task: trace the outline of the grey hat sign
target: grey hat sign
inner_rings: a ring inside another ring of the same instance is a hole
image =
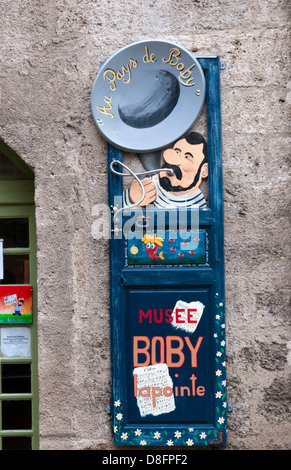
[[[92,87],[91,100],[91,108],[94,121],[97,127],[105,139],[117,148],[127,152],[147,153],[159,150],[169,145],[190,130],[198,118],[203,108],[205,97],[205,79],[202,68],[196,58],[189,51],[178,45],[162,40],[149,40],[134,43],[121,49],[111,56],[101,67]]]

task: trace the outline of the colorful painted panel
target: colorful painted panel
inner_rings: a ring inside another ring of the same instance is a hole
[[[127,352],[124,382],[126,386],[126,407],[121,396],[116,396],[114,402],[114,436],[117,445],[183,446],[204,445],[223,445],[225,436],[227,407],[226,396],[226,372],[224,303],[217,292],[216,298],[214,331],[212,327],[213,322],[210,290],[205,288],[195,289],[188,288],[180,289],[150,289],[130,289],[127,294],[127,317],[130,339],[127,343]]]
[[[172,236],[170,231],[165,233],[164,238],[155,233],[145,233],[141,239],[134,238],[126,241],[126,266],[165,265],[185,266],[189,265],[208,266],[208,234],[206,230],[201,230],[193,232],[187,232],[187,235],[180,232]]]
[[[32,323],[32,286],[14,285],[9,286],[0,286],[0,324],[28,324]]]

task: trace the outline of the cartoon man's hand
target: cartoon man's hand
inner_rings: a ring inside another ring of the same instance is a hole
[[[156,197],[156,193],[154,184],[152,182],[149,178],[145,178],[142,182],[146,192],[145,197],[140,205],[141,206],[143,207],[155,201]],[[138,181],[134,181],[131,185],[129,192],[129,195],[131,200],[133,204],[135,204],[141,199],[142,195],[142,190]]]

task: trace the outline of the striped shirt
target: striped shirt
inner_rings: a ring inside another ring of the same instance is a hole
[[[159,175],[155,175],[150,178],[153,183],[154,183],[156,191],[156,199],[153,204],[159,208],[182,207],[187,207],[195,205],[201,208],[207,207],[205,199],[203,194],[199,188],[195,193],[182,196],[176,196],[165,190],[159,185]],[[129,196],[129,188],[123,192],[123,207],[129,207],[132,203]]]

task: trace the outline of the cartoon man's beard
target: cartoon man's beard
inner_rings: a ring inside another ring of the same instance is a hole
[[[165,190],[171,192],[178,192],[190,190],[191,188],[195,187],[199,180],[201,168],[202,166],[205,162],[203,161],[200,166],[196,174],[193,182],[187,187],[183,187],[179,185],[172,185],[170,178],[166,177],[159,177],[159,182],[161,187]],[[182,173],[181,169],[177,165],[173,165],[165,163],[162,167],[169,168],[173,170],[178,180],[182,180]]]

